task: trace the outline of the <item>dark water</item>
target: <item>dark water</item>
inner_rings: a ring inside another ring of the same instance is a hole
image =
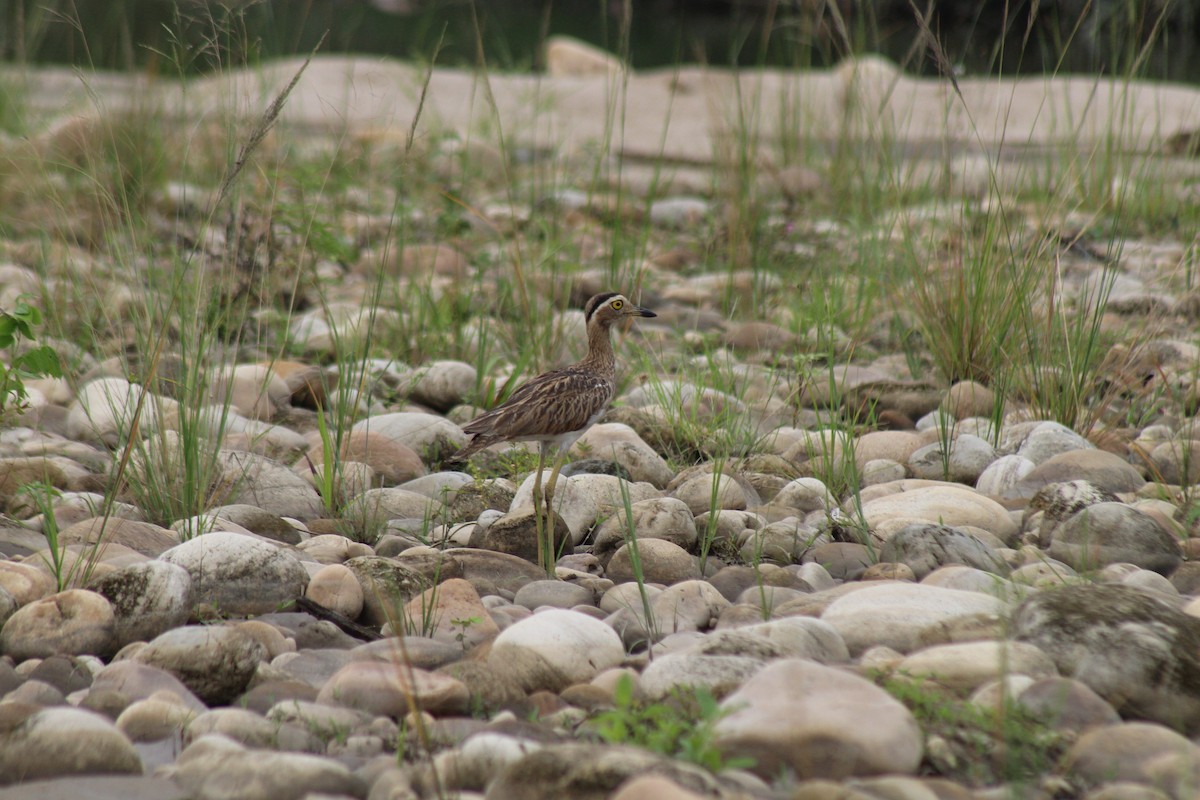
[[[937,72],[929,51],[913,46],[921,37],[908,1],[733,0],[724,3],[683,0],[545,0],[391,0],[410,9],[392,14],[364,0],[229,0],[225,5],[197,0],[0,0],[0,58],[6,61],[193,73],[312,50],[325,37],[321,52],[354,52],[472,67],[484,60],[491,69],[536,70],[546,36],[566,33],[628,56],[636,69],[691,63],[823,67],[851,53],[879,51],[918,73]],[[970,73],[1107,73],[1200,83],[1200,0],[1012,0],[935,1],[929,25],[957,70]]]

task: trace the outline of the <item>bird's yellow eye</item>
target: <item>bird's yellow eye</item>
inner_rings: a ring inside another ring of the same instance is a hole
[[[623,306],[623,301],[619,299],[611,301],[611,308],[615,310],[620,310]]]

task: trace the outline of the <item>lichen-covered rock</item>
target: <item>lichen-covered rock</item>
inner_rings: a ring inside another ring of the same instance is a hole
[[[413,412],[397,412],[369,417],[354,424],[352,431],[369,431],[373,435],[379,435],[404,444],[418,454],[426,465],[435,463],[452,454],[467,443],[468,437],[457,425],[440,416]]]
[[[113,609],[116,646],[121,647],[133,641],[148,641],[168,630],[186,623],[193,605],[191,579],[187,570],[180,566],[164,561],[148,561],[121,568],[98,577],[89,584],[89,588],[107,598]]]
[[[217,455],[216,464],[221,474],[211,490],[215,503],[223,505],[245,504],[252,505],[274,514],[306,521],[321,516],[324,510],[321,498],[314,487],[289,468],[272,460],[250,452],[221,450]]]
[[[297,557],[285,549],[248,535],[221,531],[214,531],[193,538],[163,553],[160,560],[184,568],[190,576],[193,602],[218,612],[239,616],[269,613],[301,596],[309,580],[308,574]]]
[[[938,567],[948,564],[962,564],[1003,576],[1011,572],[1008,564],[998,555],[978,538],[966,531],[938,524],[913,524],[895,533],[884,545],[880,553],[880,560],[884,562],[897,562],[909,565],[918,581]]]
[[[631,525],[639,541],[647,538],[664,539],[690,551],[695,547],[697,540],[697,530],[694,517],[685,502],[675,498],[653,498],[632,503],[630,507],[631,515],[626,515],[624,509],[618,510],[617,514],[603,521],[594,534],[592,552],[603,562],[625,543]]]
[[[508,512],[486,524],[477,524],[472,531],[468,541],[470,549],[490,552],[517,557],[527,562],[535,564],[544,557],[541,551],[548,537],[555,556],[568,548],[568,544],[574,537],[567,520],[556,512],[552,538],[547,536],[545,530],[547,523],[544,515],[539,519],[543,530],[540,548],[538,534],[539,516],[532,507],[524,507]]]
[[[1079,570],[1094,570],[1114,563],[1129,563],[1163,574],[1168,574],[1183,561],[1179,542],[1149,515],[1123,503],[1106,502],[1091,505],[1070,517],[1052,532],[1048,551],[1050,556],[1069,564]]]
[[[1188,732],[1200,731],[1200,621],[1136,589],[1121,585],[1082,584],[1042,590],[1022,603],[1012,617],[1013,636],[1037,645],[1053,659],[1061,674],[1078,679],[1110,703],[1125,717],[1155,721]]]
[[[611,461],[626,470],[629,480],[636,482],[647,482],[658,488],[664,488],[671,480],[675,474],[664,458],[660,455],[628,425],[615,422],[596,424],[584,434],[572,449],[572,453],[581,452],[585,449],[595,457]]]
[[[1012,497],[1030,497],[1047,485],[1067,481],[1086,480],[1110,492],[1135,492],[1146,482],[1136,467],[1115,454],[1088,447],[1091,449],[1078,449],[1060,453],[1040,463],[1017,483],[1008,495]]]
[[[344,566],[350,570],[358,580],[361,586],[364,603],[362,613],[366,624],[381,626],[388,622],[400,623],[404,616],[403,607],[411,599],[427,589],[434,582],[419,571],[397,563],[393,560],[377,556],[366,556],[349,559]]]
[[[219,625],[205,626],[185,626],[168,631],[138,649],[132,656],[134,661],[158,667],[174,675],[198,697],[212,706],[230,702],[244,691],[259,665],[267,659],[267,649],[255,638],[236,627]]]
[[[656,701],[663,700],[678,690],[693,691],[701,686],[719,700],[737,689],[748,679],[764,667],[765,663],[762,659],[744,655],[728,654],[702,654],[687,652],[683,653],[671,653],[654,659],[644,671],[639,681],[639,689],[646,698]]]

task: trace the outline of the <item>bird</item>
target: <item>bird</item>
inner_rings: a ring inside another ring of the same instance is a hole
[[[551,448],[556,449],[556,457],[544,492],[548,538],[552,542],[554,528],[553,493],[566,452],[603,414],[616,393],[616,361],[610,338],[611,325],[622,319],[657,317],[656,313],[633,303],[618,292],[605,292],[592,296],[583,307],[589,348],[583,359],[571,365],[542,373],[517,387],[505,402],[477,417],[462,428],[472,439],[451,457],[452,462],[462,462],[471,455],[493,444],[509,441],[535,441],[540,443],[539,460],[533,490],[537,528],[539,562],[549,570],[553,561],[550,557],[553,547],[544,548],[541,522],[542,474]]]

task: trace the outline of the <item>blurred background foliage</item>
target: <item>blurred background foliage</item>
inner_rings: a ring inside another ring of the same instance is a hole
[[[61,64],[113,70],[202,73],[228,64],[231,56],[244,62],[310,52],[327,33],[322,52],[369,54],[421,61],[435,58],[440,65],[519,70],[539,69],[543,41],[551,35],[569,35],[611,50],[625,49],[634,68],[644,69],[690,63],[798,68],[827,67],[853,52],[879,52],[918,74],[936,71],[927,59],[912,56],[918,29],[910,0],[438,0],[258,0],[221,2],[154,0],[5,0],[0,25],[0,59],[13,64]],[[1043,72],[1125,74],[1137,58],[1140,74],[1152,78],[1200,83],[1198,0],[917,0],[952,62],[964,74],[1039,74]]]

